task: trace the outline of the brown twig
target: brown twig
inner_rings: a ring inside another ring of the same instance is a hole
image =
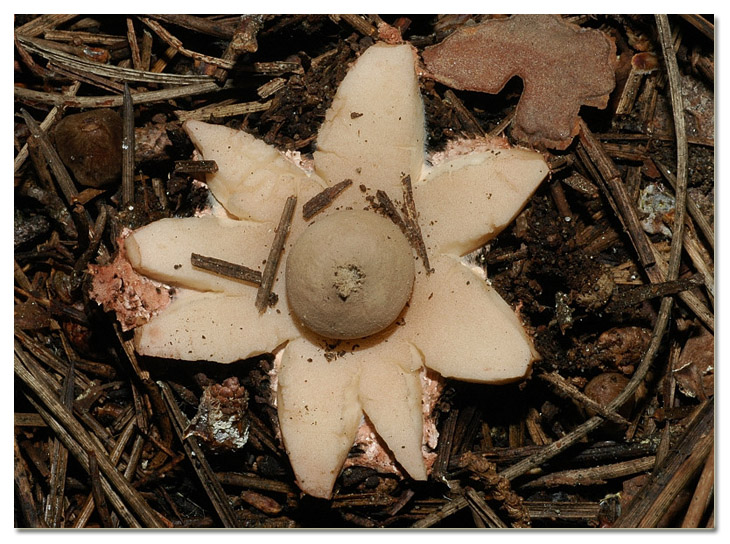
[[[637,494],[613,526],[619,528],[640,528],[655,527],[677,495],[689,482],[705,462],[712,449],[714,442],[714,403],[712,398],[698,407],[696,416],[677,445],[672,450],[663,463],[653,471],[650,482]]]
[[[45,513],[45,520],[48,526],[55,528],[61,527],[62,515],[64,510],[65,488],[67,474],[68,450],[62,445],[61,441],[56,438],[53,443],[51,458],[51,469],[49,481],[50,491],[47,500],[47,505]],[[71,364],[69,373],[64,376],[61,394],[61,401],[66,408],[71,410],[73,403],[74,365]]]
[[[131,17],[126,17],[127,31],[127,40],[130,48],[133,68],[137,70],[142,70],[142,62],[140,50],[135,31],[133,21]]]
[[[352,185],[352,179],[346,179],[339,183],[325,189],[313,197],[302,206],[302,214],[305,221],[308,221],[318,213],[327,207],[345,190]]]
[[[31,37],[38,36],[49,30],[55,29],[56,27],[78,16],[75,14],[50,14],[48,15],[41,15],[21,26],[15,29],[16,33],[24,36]]]
[[[407,175],[402,178],[404,204],[403,209],[405,218],[405,222],[408,228],[409,238],[413,246],[421,260],[427,274],[429,274],[434,271],[430,266],[428,255],[418,220],[418,213],[416,209],[410,175]]]
[[[111,528],[114,526],[107,504],[104,492],[102,488],[98,465],[95,452],[91,450],[87,452],[92,492],[97,513],[99,517],[102,527]]]
[[[15,487],[18,499],[18,505],[29,528],[41,528],[47,526],[42,517],[38,515],[38,510],[36,505],[27,465],[21,454],[16,438],[14,438],[14,477]]]
[[[212,118],[224,118],[237,116],[252,113],[266,111],[272,106],[273,102],[271,100],[264,102],[254,101],[241,103],[218,105],[211,105],[192,111],[176,110],[175,113],[180,121],[184,121],[192,119],[201,120],[206,120]]]
[[[633,244],[642,265],[647,268],[654,264],[655,260],[651,249],[651,245],[643,230],[637,211],[630,199],[622,182],[620,173],[603,149],[601,144],[588,128],[584,121],[580,120],[580,142],[593,163],[599,174],[598,181],[602,181],[607,187],[606,193],[613,205]]]
[[[192,266],[224,276],[259,285],[261,285],[262,275],[260,271],[249,268],[245,266],[210,257],[203,256],[192,252],[191,257],[191,262]]]
[[[130,205],[134,202],[134,168],[135,164],[134,159],[135,142],[134,125],[134,112],[132,98],[128,84],[125,81],[123,96],[123,128],[122,151],[122,206],[126,207]]]
[[[177,38],[168,31],[157,21],[146,17],[140,17],[140,20],[145,24],[163,41],[182,55],[209,64],[221,67],[229,70],[233,67],[235,63],[229,60],[210,56],[193,51],[184,47],[181,40]]]
[[[477,491],[470,487],[467,487],[464,492],[464,496],[470,506],[486,523],[488,527],[504,529],[510,527],[504,523],[494,511],[486,502]]]
[[[266,263],[262,276],[261,282],[258,290],[255,305],[259,312],[263,313],[268,306],[271,292],[278,268],[279,263],[290,228],[297,200],[296,196],[291,195],[286,201]]]
[[[146,83],[154,83],[170,85],[180,85],[206,83],[210,82],[217,86],[210,76],[186,75],[168,73],[164,74],[150,71],[143,71],[111,65],[106,65],[83,59],[57,49],[56,44],[35,38],[30,38],[23,36],[19,36],[20,43],[31,51],[63,66],[67,66],[83,72],[83,71],[122,81]]]
[[[263,24],[263,16],[259,15],[243,15],[222,57],[223,60],[235,63],[239,56],[245,52],[256,52],[258,48],[256,37]],[[214,77],[218,83],[222,83],[228,78],[228,70],[224,68],[218,68],[215,72]]]
[[[625,418],[613,411],[608,410],[607,407],[593,400],[571,384],[556,372],[538,374],[539,378],[553,385],[562,396],[573,400],[611,421],[620,425],[627,425],[628,421]]]
[[[190,423],[179,408],[169,386],[163,382],[159,382],[168,409],[172,417],[175,431],[183,445],[189,460],[197,474],[208,496],[225,527],[232,528],[241,526],[227,496],[209,464],[203,451],[194,436],[185,437],[185,430]]]
[[[696,287],[704,284],[704,279],[702,274],[696,274],[690,277],[671,281],[638,286],[615,292],[606,308],[606,312],[618,312],[647,300],[679,293]]]
[[[101,470],[108,479],[102,481],[105,493],[120,514],[129,525],[140,527],[139,523],[130,515],[120,497],[122,496],[145,526],[151,528],[163,526],[158,516],[135,489],[122,477],[96,442],[74,417],[61,405],[45,384],[30,373],[15,357],[15,375],[41,400],[36,402],[32,397],[28,397],[30,401],[76,459],[88,473],[89,468],[87,451],[94,450]],[[41,406],[41,401],[48,410]]]
[[[567,470],[544,475],[521,486],[521,490],[534,489],[546,487],[604,485],[608,479],[615,479],[648,471],[655,465],[655,457],[651,456],[623,462],[593,467]]]
[[[369,37],[377,36],[378,33],[377,28],[363,18],[359,15],[351,14],[340,14],[330,16],[335,23],[339,22],[339,19],[342,19],[356,30],[365,36],[371,36]]]
[[[31,133],[31,137],[35,139],[38,143],[41,151],[53,173],[65,198],[68,205],[73,206],[75,198],[78,196],[78,192],[71,177],[50,141],[49,137],[40,127],[34,118],[25,110],[21,108],[21,113]]]
[[[195,16],[179,14],[152,14],[147,17],[161,20],[191,30],[219,38],[226,39],[231,39],[236,29],[236,24],[209,20],[205,18]]]
[[[212,160],[183,160],[179,161],[175,161],[174,173],[188,174],[209,173],[214,173],[218,171],[218,166],[216,162]]]
[[[681,528],[696,528],[700,526],[701,520],[711,501],[714,491],[714,477],[715,473],[714,466],[715,462],[714,449],[714,445],[707,458],[688,509],[683,520]]]
[[[130,421],[116,442],[113,449],[110,453],[110,459],[114,464],[118,463],[126,446],[134,431],[135,427],[134,421]],[[94,510],[95,504],[95,494],[89,494],[74,523],[74,528],[81,528],[85,526]],[[130,480],[130,475],[124,474],[126,480]]]
[[[117,95],[107,96],[69,97],[62,94],[39,91],[14,86],[14,94],[16,99],[33,104],[41,104],[79,108],[121,107],[123,100],[122,96]],[[212,80],[208,82],[185,85],[159,90],[134,93],[132,97],[134,105],[146,104],[217,92],[228,89],[232,87],[229,81],[222,87]]]

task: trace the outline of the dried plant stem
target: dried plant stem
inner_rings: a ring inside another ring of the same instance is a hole
[[[21,454],[16,438],[14,438],[14,475],[15,489],[18,496],[18,505],[29,528],[42,528],[47,526],[43,518],[39,516],[35,502],[33,491],[29,476],[29,470],[27,465]]]
[[[252,283],[256,285],[260,285],[262,276],[261,272],[247,267],[215,258],[203,256],[192,252],[191,257],[191,265],[198,268],[228,277]]]
[[[405,217],[405,222],[408,228],[409,239],[421,260],[427,274],[429,274],[433,271],[430,266],[428,255],[418,220],[418,213],[416,209],[410,175],[407,175],[402,178],[404,204],[403,209]]]
[[[177,85],[196,84],[210,82],[215,83],[210,76],[188,75],[173,74],[169,73],[163,74],[150,71],[143,71],[111,65],[103,64],[81,58],[71,54],[58,50],[53,42],[18,35],[19,42],[31,51],[62,66],[75,69],[84,72],[122,81],[148,83],[155,83],[169,85]]]
[[[180,40],[173,35],[155,20],[145,17],[140,17],[140,20],[149,27],[152,31],[156,33],[160,39],[181,54],[190,58],[227,69],[232,69],[235,63],[232,61],[206,55],[185,48]]]
[[[101,522],[102,527],[109,528],[114,527],[114,523],[110,514],[101,483],[98,464],[95,452],[91,450],[87,452],[89,467],[89,473],[91,481],[92,494],[96,508],[97,513]]]
[[[620,311],[640,303],[645,300],[681,293],[687,290],[703,285],[704,281],[702,274],[696,274],[687,278],[680,279],[658,283],[644,284],[614,293],[610,302],[606,307],[606,311],[613,312]]]
[[[175,173],[189,174],[208,173],[214,173],[218,171],[218,167],[216,162],[212,160],[184,160],[180,161],[175,161]]]
[[[601,509],[599,503],[595,502],[542,501],[524,501],[524,505],[528,512],[531,520],[537,520],[544,519],[548,520],[585,521],[593,521],[597,519]]]
[[[644,232],[636,209],[627,193],[619,172],[604,150],[601,144],[588,128],[584,121],[580,119],[580,143],[598,172],[597,181],[605,183],[607,188],[606,193],[611,203],[629,235],[642,265],[646,268],[654,264],[654,257],[649,240]]]
[[[340,19],[343,20],[363,35],[372,37],[378,34],[377,28],[368,22],[362,17],[360,15],[350,14],[331,15],[330,18],[337,23]]]
[[[503,522],[477,491],[472,488],[467,487],[464,492],[464,496],[470,506],[489,527],[494,528],[508,528],[509,526]]]
[[[40,149],[54,175],[65,198],[68,205],[73,206],[78,193],[74,183],[52,144],[48,136],[40,127],[36,120],[25,110],[21,108],[21,113],[31,133],[31,137],[35,139],[39,144]]]
[[[127,38],[130,48],[133,68],[137,70],[141,70],[142,62],[139,45],[137,39],[132,18],[128,17],[126,18],[127,30]]]
[[[223,118],[230,117],[268,110],[274,102],[270,100],[265,102],[254,101],[241,103],[208,106],[192,111],[177,110],[175,113],[180,120],[184,121],[192,119],[201,120],[206,120],[212,118]]]
[[[49,426],[53,428],[57,433],[64,444],[84,468],[88,471],[88,456],[86,452],[90,450],[95,451],[100,468],[109,482],[105,486],[105,491],[110,501],[119,493],[146,527],[150,528],[163,526],[158,515],[149,506],[139,493],[116,469],[107,456],[106,453],[77,420],[57,399],[52,390],[27,370],[16,356],[14,366],[16,375],[40,400],[47,408],[47,412],[39,403],[33,401],[34,405]],[[124,505],[117,501],[117,509],[122,516],[120,509]],[[134,523],[134,519],[126,519],[129,523]]]
[[[289,232],[297,200],[296,196],[291,195],[286,201],[266,263],[262,276],[261,283],[258,290],[255,305],[259,312],[263,313],[268,306],[271,292],[278,268],[279,261]]]
[[[668,267],[670,276],[668,280],[675,279],[681,257],[681,244],[684,228],[687,203],[688,163],[688,146],[686,135],[684,112],[680,78],[675,51],[673,46],[671,30],[667,15],[655,15],[669,82],[675,132],[677,140],[677,171],[675,193],[675,211],[674,225],[672,230],[673,236]]]
[[[241,487],[245,488],[282,493],[292,493],[296,490],[287,483],[275,480],[265,479],[255,475],[249,475],[237,473],[225,472],[216,473],[216,478],[224,485]]]
[[[135,164],[134,157],[135,145],[134,122],[134,112],[132,98],[128,84],[125,81],[123,96],[123,128],[122,151],[122,206],[126,207],[130,205],[134,202],[134,176]]]
[[[700,243],[698,239],[694,226],[688,221],[685,225],[685,230],[683,238],[683,244],[687,254],[697,270],[702,277],[710,302],[714,307],[715,287],[714,272],[711,257]]]
[[[686,138],[677,137],[685,142],[681,161],[679,149],[683,146],[678,143],[678,170],[683,163],[684,179],[677,187],[675,207],[676,211],[673,230],[672,249],[670,253],[670,264],[665,263],[664,259],[650,242],[639,222],[636,208],[628,197],[618,171],[612,161],[604,152],[600,143],[581,119],[580,124],[580,137],[583,150],[587,156],[585,162],[587,166],[593,166],[590,161],[595,163],[597,181],[603,180],[611,189],[607,196],[616,196],[617,200],[610,199],[615,211],[626,227],[642,264],[650,280],[655,284],[677,278],[668,276],[668,271],[677,269],[681,255],[684,219],[681,224],[677,222],[680,215],[684,218],[686,208],[686,190],[687,186],[686,169]],[[710,330],[714,330],[714,318],[711,312],[699,298],[689,291],[682,291],[679,296],[705,324]],[[680,242],[676,254],[673,253],[675,246],[675,235]],[[684,131],[684,117],[679,126]]]
[[[57,437],[53,442],[51,458],[52,459],[49,483],[50,491],[47,500],[45,515],[45,520],[48,526],[55,528],[61,527],[66,478],[66,473],[68,458],[68,451]],[[65,375],[61,393],[61,400],[66,409],[72,410],[73,401],[74,365],[71,364],[70,372]]]
[[[705,464],[689,506],[681,526],[683,528],[694,528],[699,527],[702,518],[712,498],[714,490],[714,477],[715,473],[714,466],[715,462],[714,449],[714,445],[706,459]]]
[[[37,91],[14,86],[15,99],[33,104],[41,104],[79,108],[121,107],[124,98],[120,95],[79,97],[69,97],[62,94]],[[155,91],[134,93],[132,98],[135,105],[166,101],[186,97],[218,92],[232,87],[229,81],[223,86],[219,86],[215,81],[205,82],[205,83],[186,85]]]
[[[58,26],[78,16],[75,14],[64,14],[60,15],[56,14],[51,14],[49,15],[41,15],[22,26],[15,29],[16,34],[31,37],[38,36],[49,30],[55,29]]]
[[[601,415],[607,419],[620,425],[628,425],[628,421],[620,415],[612,411],[607,410],[605,406],[598,403],[583,393],[556,372],[552,372],[538,375],[540,378],[554,386],[562,396],[572,399],[589,409]]]
[[[552,487],[568,485],[573,486],[600,485],[605,484],[607,480],[635,474],[651,470],[654,466],[656,458],[651,456],[633,460],[595,467],[567,470],[548,474],[524,484],[520,489],[533,489],[545,487]]]
[[[152,14],[147,17],[161,20],[191,30],[219,38],[226,39],[232,39],[236,28],[236,24],[228,24],[215,21],[210,21],[206,18],[188,15],[176,14]]]
[[[112,463],[118,463],[126,446],[134,431],[135,427],[134,420],[131,420],[127,425],[111,451],[109,456]],[[74,522],[74,528],[81,528],[85,526],[93,511],[95,506],[94,495],[90,494],[81,509],[81,511]],[[130,477],[125,474],[125,478],[129,481]]]
[[[188,426],[189,422],[178,406],[171,390],[167,383],[158,382],[173,422],[175,431],[185,450],[187,455],[214,507],[225,527],[232,528],[239,527],[240,525],[228,498],[208,462],[203,451],[198,444],[197,439],[193,436],[185,437],[185,430]]]
[[[714,441],[714,401],[710,399],[699,407],[692,423],[688,427],[680,442],[673,448],[663,463],[654,470],[648,484],[641,489],[613,526],[620,528],[640,528],[655,527],[678,494],[704,464],[713,447]]]
[[[223,55],[222,59],[234,63],[243,52],[256,52],[258,48],[256,37],[263,24],[263,16],[259,15],[243,15],[240,20],[226,50]],[[213,75],[218,83],[222,83],[228,78],[228,70],[222,68],[218,68]]]
[[[318,213],[327,207],[346,189],[352,185],[352,179],[346,179],[339,183],[325,189],[313,197],[303,205],[302,214],[305,221],[308,221]]]

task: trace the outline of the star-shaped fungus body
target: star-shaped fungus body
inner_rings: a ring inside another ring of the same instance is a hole
[[[129,235],[124,248],[135,269],[149,277],[178,287],[174,301],[148,323],[135,330],[136,349],[142,354],[187,360],[205,360],[227,363],[283,348],[278,376],[277,405],[281,434],[300,488],[308,494],[328,499],[365,413],[401,468],[415,480],[428,478],[422,450],[423,430],[421,371],[426,367],[446,377],[482,383],[505,383],[523,378],[538,355],[514,312],[476,271],[462,264],[461,257],[481,246],[512,221],[547,174],[548,167],[540,154],[498,141],[460,142],[426,162],[424,112],[416,69],[416,51],[409,45],[375,44],[358,58],[341,84],[319,133],[313,171],[304,171],[275,149],[244,132],[190,120],[184,126],[203,158],[216,161],[219,170],[207,179],[211,192],[226,211],[202,217],[160,220]],[[310,224],[349,209],[373,209],[366,197],[380,191],[398,201],[406,175],[413,181],[412,193],[431,270],[414,251],[415,275],[411,297],[396,320],[381,332],[357,339],[333,340],[309,331],[289,306],[285,273],[287,256]],[[267,259],[284,202],[290,194],[299,197],[273,289],[279,301],[261,313],[255,308],[256,287],[195,268],[190,257],[193,252],[259,269]],[[326,188],[348,179],[353,182],[330,206],[305,222],[301,206]]]

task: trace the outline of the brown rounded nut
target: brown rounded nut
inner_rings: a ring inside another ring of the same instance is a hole
[[[99,109],[67,116],[60,121],[54,130],[54,140],[59,155],[64,163],[71,171],[79,184],[91,187],[100,187],[112,183],[120,177],[122,165],[122,138],[123,126],[121,117],[114,111],[107,109]]]
[[[410,297],[415,274],[414,258],[407,240],[400,230],[388,219],[367,211],[342,211],[322,218],[307,228],[296,242],[288,257],[286,267],[286,289],[290,306],[303,325],[322,336],[338,339],[351,339],[365,337],[385,329],[396,319]]]
[[[618,373],[603,373],[593,378],[586,386],[584,390],[584,394],[602,406],[606,406],[612,401],[624,390],[629,381],[627,377]],[[633,395],[618,411],[621,416],[629,417],[634,406]],[[596,414],[591,410],[586,410],[591,417]]]

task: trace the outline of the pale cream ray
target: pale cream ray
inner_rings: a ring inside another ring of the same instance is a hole
[[[251,288],[238,296],[228,296],[221,293],[204,293],[180,288],[172,303],[148,323],[135,329],[135,346],[139,354],[183,360],[204,360],[228,363],[273,351],[276,347],[300,334],[289,314],[286,304],[280,299],[275,308],[269,308],[261,315],[255,308],[256,289]]]
[[[481,383],[504,383],[521,379],[528,373],[531,364],[538,356],[529,337],[513,311],[494,289],[456,259],[446,256],[436,256],[430,261],[435,271],[429,275],[421,274],[417,279],[409,309],[405,316],[409,338],[424,356],[424,365],[447,377]]]
[[[209,215],[204,217],[168,218],[154,222],[133,232],[125,241],[126,256],[137,271],[149,277],[172,285],[192,288],[202,291],[218,291],[233,295],[245,294],[257,290],[252,284],[225,277],[191,266],[191,254],[195,253],[228,261],[261,271],[273,241],[276,224],[234,220],[224,217]]]
[[[495,236],[515,218],[550,170],[540,153],[524,149],[512,148],[468,153],[445,160],[429,170],[421,182],[414,185],[414,198],[424,239],[429,253],[440,253],[460,256],[476,249]]]
[[[301,196],[299,206],[305,199],[305,193],[311,193],[311,187],[325,188],[325,183],[314,174],[309,175],[291,161],[287,159],[275,148],[243,131],[191,120],[184,123],[184,128],[205,160],[215,160],[219,171],[206,175],[206,181],[217,200],[235,217],[254,221],[278,223],[283,204],[290,195]]]
[[[291,342],[285,347],[278,376],[277,405],[283,441],[299,486],[305,492],[316,497],[329,498],[336,479],[353,444],[362,416],[362,411],[358,396],[359,366],[346,358],[326,359],[324,349],[308,339],[300,338]]]
[[[422,389],[420,380],[421,360],[420,356],[405,340],[405,333],[400,326],[398,334],[392,335],[387,343],[382,342],[369,349],[353,354],[360,362],[360,400],[365,412],[397,461],[410,476],[417,480],[427,480],[427,474],[422,451],[423,437]]]
[[[425,124],[424,111],[416,71],[416,53],[410,45],[390,45],[379,43],[368,48],[353,65],[340,85],[318,135],[314,156],[316,172],[331,185],[351,178],[356,189],[361,183],[374,192],[379,189],[387,192],[392,199],[399,199],[401,194],[401,177],[406,174],[416,180],[420,176],[424,161]],[[351,190],[338,201],[338,205],[360,208],[366,203],[358,190]]]

